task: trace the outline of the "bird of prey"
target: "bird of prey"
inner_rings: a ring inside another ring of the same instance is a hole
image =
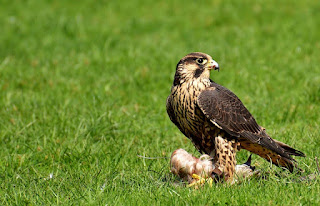
[[[170,95],[168,96],[166,104],[167,112],[171,120],[187,138],[191,140],[196,148],[202,153],[210,155],[214,161],[214,176],[223,177],[225,180],[232,179],[235,170],[236,162],[236,152],[241,149],[245,149],[260,156],[278,166],[286,168],[292,172],[297,167],[295,161],[291,156],[305,156],[304,153],[293,148],[284,143],[273,139],[268,135],[263,127],[259,126],[254,118],[241,101],[235,94],[226,88],[216,83],[210,79],[210,70],[219,70],[219,65],[207,54],[198,52],[194,52],[187,55],[178,62]]]

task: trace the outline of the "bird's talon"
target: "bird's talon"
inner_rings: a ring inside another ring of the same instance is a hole
[[[207,179],[200,176],[196,174],[193,174],[192,177],[194,180],[193,182],[186,186],[189,187],[194,187],[196,189],[200,188],[198,187],[203,185],[207,182],[208,183],[210,187],[212,187],[213,181],[213,179],[211,177],[207,178]]]

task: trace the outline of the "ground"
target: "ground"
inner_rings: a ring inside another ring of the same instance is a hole
[[[305,152],[307,158],[297,158],[298,163],[308,174],[316,172],[314,157],[320,155],[320,68],[320,23],[319,2],[310,0],[304,1],[199,1],[179,0],[166,2],[141,0],[123,1],[7,1],[3,0],[0,7],[0,96],[0,205],[76,204],[107,205],[149,204],[180,205],[230,204],[235,205],[277,205],[320,204],[320,181],[296,182],[297,175],[287,175],[258,157],[253,155],[253,163],[258,167],[272,173],[268,180],[256,179],[236,185],[207,187],[197,190],[173,184],[177,179],[169,173],[169,157],[174,150],[181,147],[198,156],[193,146],[170,121],[166,113],[165,103],[170,91],[177,62],[187,53],[201,51],[210,54],[220,65],[220,72],[211,72],[211,79],[235,92],[259,122],[272,137]],[[249,154],[244,151],[238,154],[238,162],[244,162]],[[156,159],[141,158],[137,155],[149,157],[161,157]]]

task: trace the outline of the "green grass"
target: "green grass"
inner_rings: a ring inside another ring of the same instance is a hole
[[[162,158],[153,160],[140,158],[136,155],[151,157],[169,157],[174,150],[180,147],[198,155],[193,146],[170,121],[166,113],[165,102],[170,90],[177,62],[186,54],[195,51],[201,51],[210,54],[221,66],[220,72],[212,72],[211,77],[237,94],[261,125],[265,127],[271,136],[305,152],[307,158],[297,158],[299,165],[309,174],[316,172],[314,157],[320,155],[320,26],[319,1],[200,1],[178,0],[166,2],[141,0],[121,1],[16,1],[0,0],[0,146],[0,205],[77,205],[81,204],[96,205],[161,205],[210,205],[214,204],[247,205],[320,205],[320,181],[302,182],[293,181],[298,177],[280,173],[280,177],[272,174],[268,180],[256,179],[232,186],[218,185],[211,188],[205,187],[197,191],[173,184],[176,179],[169,173],[169,159]],[[280,169],[272,167],[258,156],[254,156],[254,162],[261,170],[279,173]],[[242,163],[249,154],[243,150],[236,159]]]

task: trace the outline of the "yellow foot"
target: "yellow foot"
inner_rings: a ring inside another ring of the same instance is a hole
[[[210,177],[208,178],[204,178],[196,174],[194,174],[193,173],[192,178],[195,180],[186,187],[195,187],[193,188],[197,189],[200,187],[198,186],[202,186],[206,183],[208,183],[210,187],[212,187],[213,181],[214,180]]]

